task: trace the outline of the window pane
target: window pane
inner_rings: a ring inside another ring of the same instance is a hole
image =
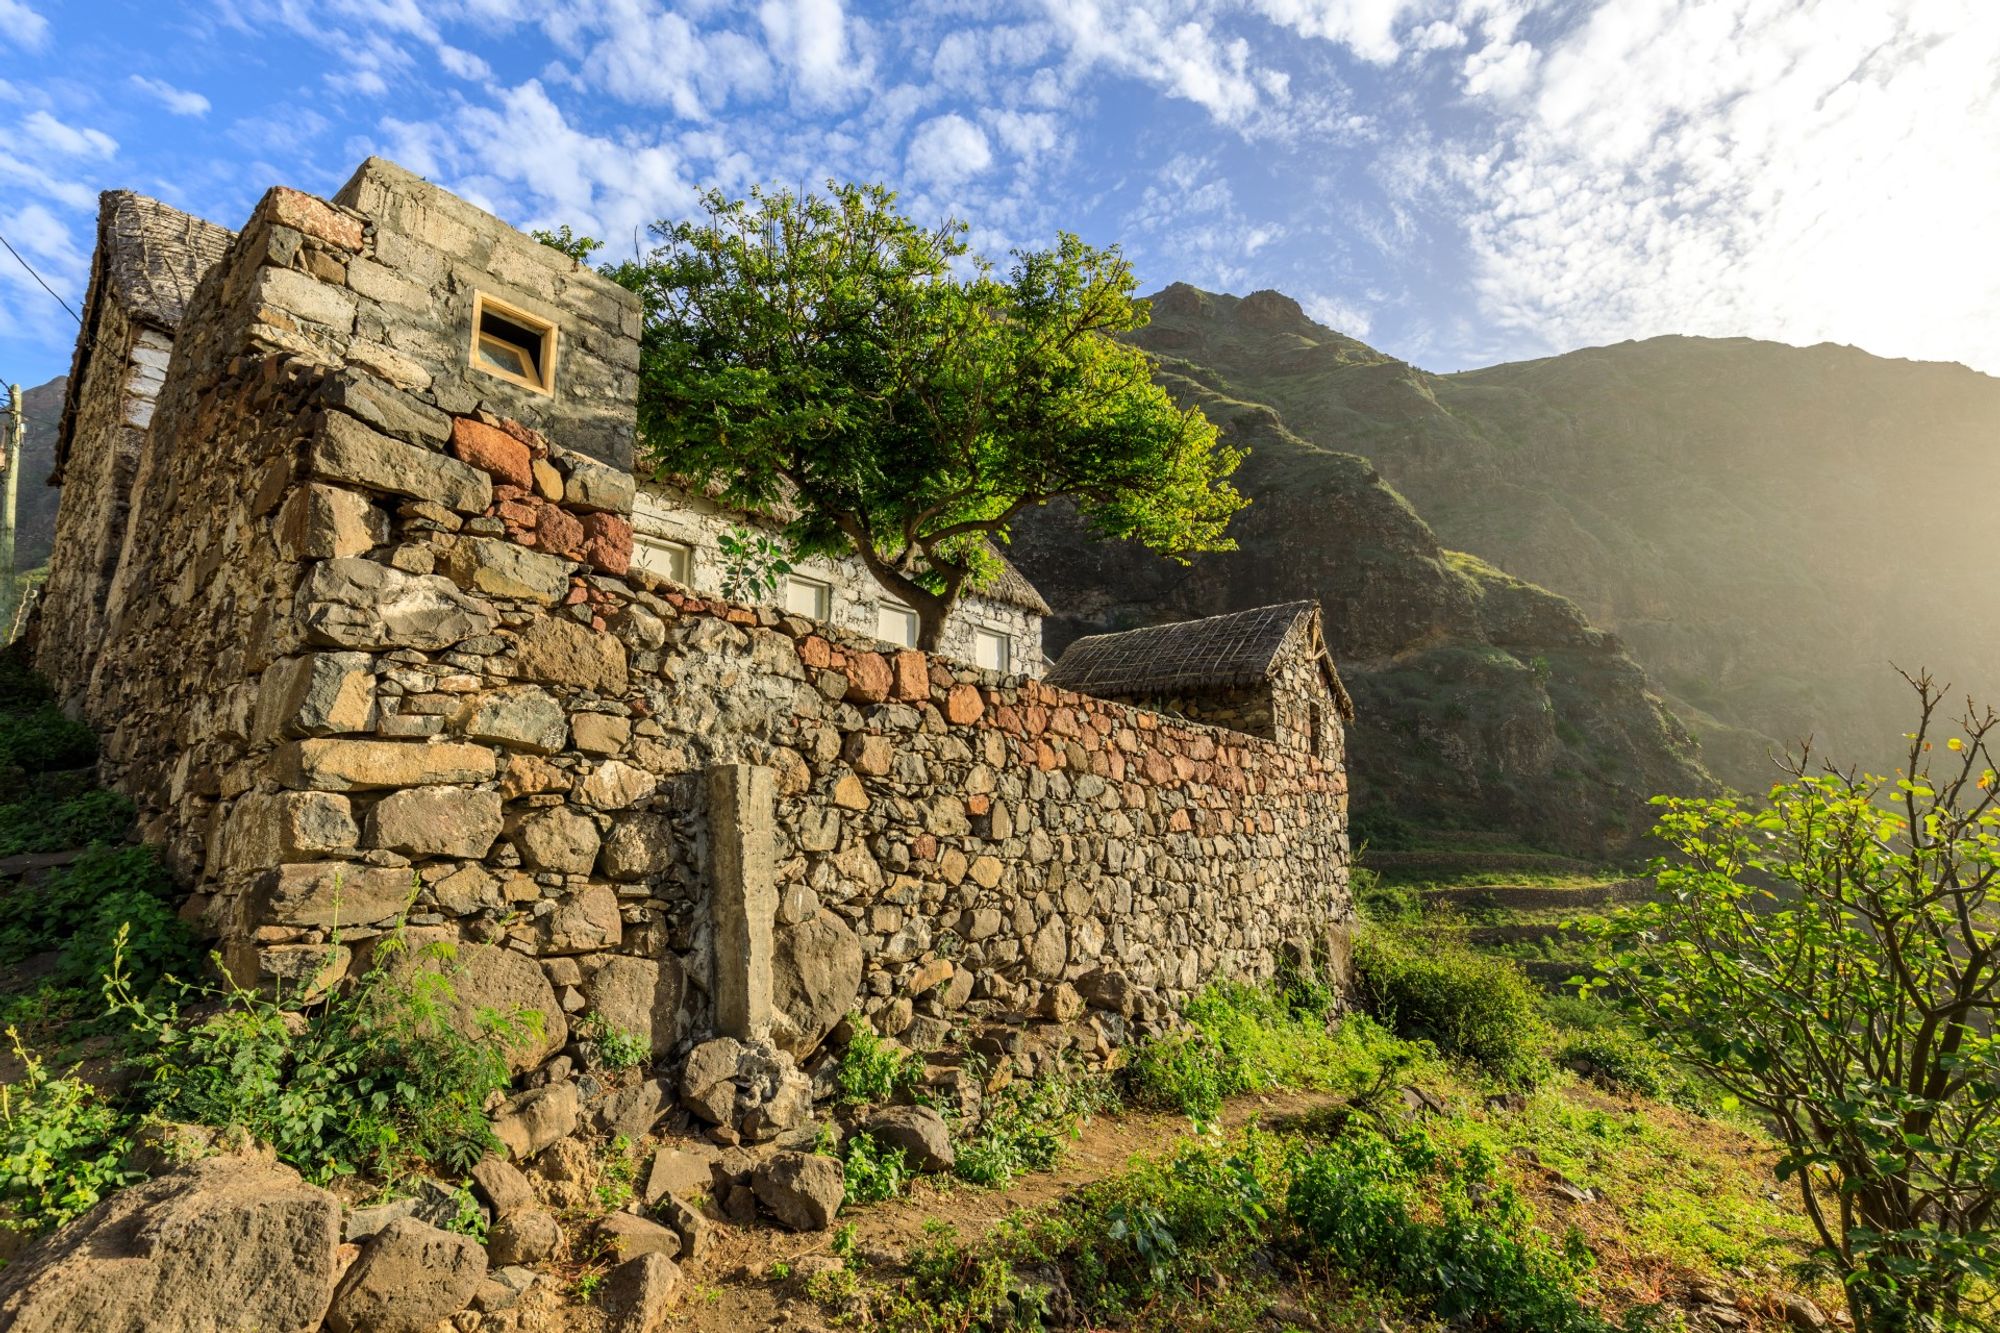
[[[912,609],[898,605],[885,603],[879,607],[877,637],[885,641],[907,647],[916,646],[919,624],[917,615]]]
[[[481,361],[486,367],[503,373],[528,378],[532,378],[532,368],[524,351],[489,335],[482,335],[477,342]]]
[[[641,535],[635,537],[634,563],[642,570],[668,579],[685,587],[692,587],[692,549],[685,544]]]
[[[827,584],[795,576],[787,578],[785,590],[785,609],[790,613],[818,620],[827,620],[830,609],[830,588]]]
[[[985,629],[975,631],[975,665],[988,670],[1006,672],[1011,670],[1011,644],[1009,636],[1001,632]]]

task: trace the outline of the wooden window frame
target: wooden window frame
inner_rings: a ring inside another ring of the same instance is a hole
[[[921,632],[921,620],[914,609],[896,600],[885,598],[876,607],[877,616],[876,637],[883,642],[894,643],[901,647],[915,648]],[[882,633],[884,616],[892,613],[907,618],[908,641],[890,638]]]
[[[834,587],[832,581],[793,571],[785,575],[780,604],[787,614],[802,615],[822,623],[831,623],[834,609]],[[818,605],[813,613],[794,611],[791,606],[791,591],[795,584],[810,586],[815,590],[815,600]]]
[[[554,322],[480,291],[475,291],[468,348],[469,365],[476,371],[539,394],[553,397],[560,349],[559,327]],[[542,371],[541,378],[519,375],[484,364],[478,354],[484,317],[489,312],[542,336],[539,361]]]
[[[973,649],[974,665],[983,670],[993,670],[1001,674],[1011,674],[1015,671],[1016,654],[1014,633],[1008,629],[991,625],[981,624],[974,627],[973,636]],[[977,661],[982,635],[999,640],[1005,660],[999,667],[987,667]]]

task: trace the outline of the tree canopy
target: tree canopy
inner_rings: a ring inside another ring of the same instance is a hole
[[[1246,502],[1226,481],[1241,459],[1197,408],[1183,411],[1152,380],[1147,355],[1112,336],[1144,326],[1150,316],[1124,256],[1063,233],[1050,249],[1014,252],[1005,274],[970,256],[963,222],[923,228],[899,211],[894,194],[878,186],[831,184],[824,195],[753,191],[748,201],[708,193],[702,219],[656,225],[652,253],[606,271],[645,300],[640,399],[644,460],[662,474],[716,494],[723,504],[783,517],[797,553],[858,556],[880,584],[919,615],[921,647],[935,648],[957,598],[992,578],[1013,521],[1031,507],[1069,498],[1098,537],[1136,540],[1171,557],[1232,548],[1225,526]]]

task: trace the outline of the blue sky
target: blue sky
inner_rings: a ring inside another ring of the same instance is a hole
[[[1047,242],[1059,227],[1125,246],[1148,290],[1176,279],[1234,292],[1279,287],[1329,325],[1439,371],[1669,332],[1856,343],[1880,354],[2000,365],[2000,4],[1990,0],[936,0],[932,3],[444,0],[269,0],[181,6],[113,0],[0,0],[0,37],[11,50],[0,85],[0,230],[73,305],[83,297],[98,189],[131,187],[233,227],[272,183],[330,194],[366,154],[388,155],[525,227],[567,222],[627,250],[645,222],[686,212],[701,186],[810,185],[831,176],[891,183],[919,217],[963,216],[986,253]],[[66,368],[75,325],[11,258],[0,253],[0,375],[33,385]]]

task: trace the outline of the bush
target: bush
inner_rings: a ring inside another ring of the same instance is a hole
[[[1230,983],[1207,987],[1184,1006],[1185,1028],[1136,1048],[1126,1078],[1134,1100],[1143,1105],[1179,1111],[1200,1122],[1215,1119],[1226,1096],[1279,1088],[1344,1091],[1357,1097],[1415,1058],[1415,1052],[1399,1046],[1374,1024],[1352,1018],[1336,1023],[1331,994],[1311,987],[1261,987]]]
[[[896,1197],[904,1192],[915,1175],[903,1150],[879,1144],[867,1134],[855,1134],[842,1145],[842,1158],[845,1193],[844,1207],[851,1204],[870,1204]]]
[[[1471,1061],[1507,1083],[1531,1087],[1550,1072],[1543,1051],[1548,1034],[1539,1014],[1538,996],[1514,966],[1504,960],[1483,956],[1450,937],[1404,935],[1377,926],[1362,933],[1354,955],[1359,997],[1365,1009],[1403,1039],[1428,1041],[1444,1056]]]
[[[994,1096],[976,1130],[956,1145],[955,1175],[968,1182],[990,1188],[1005,1188],[1018,1174],[1051,1169],[1091,1115],[1115,1109],[1119,1099],[1109,1082],[1102,1077],[1066,1070],[1042,1072],[1033,1079],[1013,1081]]]
[[[0,965],[17,963],[40,952],[59,951],[58,967],[51,979],[58,986],[94,986],[108,973],[123,932],[123,966],[131,987],[144,995],[170,973],[189,976],[201,960],[188,929],[175,912],[179,889],[150,847],[92,848],[68,866],[52,870],[36,889],[15,893],[7,902],[7,920],[0,928]]]
[[[131,802],[116,792],[92,790],[52,804],[44,799],[28,799],[0,806],[0,856],[56,851],[98,843],[113,844],[122,842],[131,828],[134,812]]]
[[[68,717],[55,704],[45,703],[31,711],[0,714],[0,767],[12,767],[30,774],[84,767],[93,763],[97,756],[97,741],[90,728]]]
[[[580,1026],[580,1035],[596,1044],[598,1059],[605,1068],[612,1070],[636,1068],[647,1063],[652,1055],[648,1042],[638,1035],[615,1026],[594,1012],[585,1018]]]
[[[15,1028],[6,1029],[24,1073],[13,1083],[0,1085],[0,1206],[0,1228],[32,1233],[59,1226],[88,1210],[107,1194],[139,1178],[122,1167],[130,1145],[127,1120],[93,1086],[74,1077],[52,1078],[39,1060],[24,1048]]]
[[[425,946],[417,968],[406,978],[390,972],[389,963],[405,946],[397,935],[376,946],[374,962],[349,990],[307,1013],[234,987],[218,992],[181,986],[181,1003],[151,1005],[116,968],[106,987],[118,1010],[130,1016],[138,1048],[132,1061],[141,1074],[139,1093],[150,1109],[166,1118],[243,1129],[274,1147],[279,1157],[318,1183],[359,1171],[390,1178],[416,1164],[462,1174],[496,1145],[483,1105],[510,1082],[503,1049],[539,1016],[485,1014],[483,1034],[469,1038],[450,1025],[452,947],[444,941]],[[204,1006],[220,1001],[220,1011],[200,1018],[181,1007],[188,1000]]]
[[[1574,1232],[1561,1248],[1533,1230],[1531,1214],[1508,1185],[1493,1178],[1491,1159],[1477,1149],[1443,1152],[1421,1134],[1396,1142],[1372,1132],[1358,1131],[1295,1155],[1286,1208],[1313,1259],[1426,1304],[1443,1323],[1504,1333],[1597,1333],[1612,1327],[1578,1300],[1579,1280],[1589,1267],[1589,1255]]]
[[[865,1018],[858,1013],[848,1016],[854,1034],[842,1056],[834,1077],[840,1101],[846,1104],[874,1104],[891,1100],[901,1088],[914,1085],[921,1073],[902,1048],[879,1037]]]

